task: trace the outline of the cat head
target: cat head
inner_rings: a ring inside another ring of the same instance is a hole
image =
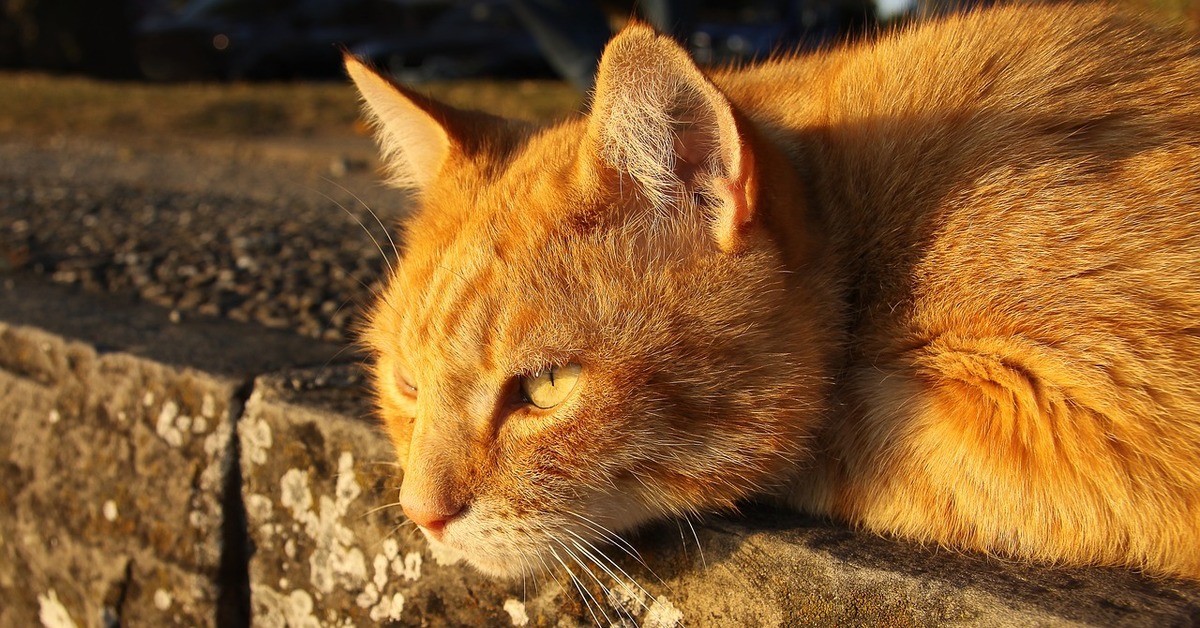
[[[824,395],[818,295],[796,293],[806,285],[797,227],[778,208],[799,200],[791,180],[766,183],[781,158],[677,44],[637,24],[615,37],[602,57],[592,111],[585,117],[541,127],[447,107],[395,84],[349,56],[346,65],[364,100],[395,183],[414,192],[419,206],[404,225],[405,251],[372,311],[363,337],[374,355],[373,379],[384,424],[404,473],[400,504],[431,540],[461,551],[473,565],[490,574],[515,574],[569,555],[588,555],[587,548],[655,518],[726,508],[781,481],[801,461]]]

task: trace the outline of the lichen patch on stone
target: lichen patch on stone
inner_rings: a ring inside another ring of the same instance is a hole
[[[200,414],[204,419],[212,420],[216,418],[216,401],[212,394],[208,393],[205,393],[202,398]]]
[[[246,507],[248,515],[252,521],[271,521],[274,507],[271,500],[266,496],[256,493],[249,495],[246,499]]]
[[[382,547],[385,558],[390,561],[396,558],[399,553],[399,544],[394,538],[387,538],[382,543]]]
[[[651,602],[650,607],[643,619],[642,626],[646,628],[675,628],[683,625],[683,613],[677,608],[664,596],[660,596]]]
[[[369,615],[372,620],[378,622],[399,620],[404,607],[405,599],[402,594],[396,593],[390,598],[384,596],[370,611]]]
[[[165,611],[169,610],[173,602],[172,596],[165,590],[160,588],[156,590],[153,597],[153,601],[156,608],[161,611]]]
[[[39,609],[39,619],[44,628],[76,628],[76,625],[65,606],[60,602],[54,589],[50,589],[46,595],[38,595]]]
[[[612,608],[631,618],[642,617],[638,624],[644,628],[673,628],[683,625],[683,613],[665,596],[653,597],[635,583],[623,582],[619,581],[616,586],[611,587],[608,591],[605,599]]]
[[[163,405],[160,411],[156,424],[156,432],[160,438],[173,447],[180,447],[183,443],[183,433],[174,422],[179,415],[178,406],[173,400],[168,400]]]
[[[509,598],[504,603],[503,608],[509,615],[513,626],[524,626],[528,624],[529,620],[524,603],[514,598]]]
[[[334,499],[323,495],[317,500],[318,508],[313,510],[313,496],[309,486],[309,474],[306,470],[290,469],[280,479],[281,504],[290,510],[295,521],[303,526],[303,530],[312,540],[313,549],[309,557],[311,583],[317,592],[328,594],[339,584],[349,590],[367,579],[366,559],[362,551],[354,545],[354,533],[342,523],[352,501],[360,495],[362,490],[357,481],[352,453],[343,452],[339,459],[338,474]]]
[[[255,609],[255,625],[270,628],[321,628],[321,623],[313,614],[314,605],[312,597],[305,591],[297,589],[285,595],[265,586],[252,586],[251,595]]]
[[[373,583],[378,589],[382,590],[386,585],[388,581],[388,567],[389,563],[385,555],[381,554],[377,554],[374,559],[373,563],[374,571]]]
[[[267,460],[267,452],[273,445],[270,425],[263,419],[251,416],[243,418],[239,425],[239,434],[243,450],[247,459],[253,463],[259,465],[265,464]],[[255,395],[260,394],[255,391]]]
[[[419,552],[409,552],[402,558],[398,556],[391,561],[391,565],[394,572],[398,575],[409,581],[416,581],[421,577],[422,557]]]

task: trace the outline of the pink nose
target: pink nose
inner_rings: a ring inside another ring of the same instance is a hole
[[[401,500],[402,509],[408,518],[436,538],[440,540],[446,524],[458,515],[464,508],[460,505],[443,504],[433,503],[420,499],[403,496]]]

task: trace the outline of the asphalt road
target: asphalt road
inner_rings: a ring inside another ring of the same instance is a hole
[[[172,309],[170,317],[215,316],[259,323],[338,343],[350,340],[361,307],[369,302],[395,252],[381,223],[390,231],[406,206],[403,195],[379,185],[372,143],[364,137],[341,140],[257,139],[245,142],[136,137],[60,138],[0,139],[0,273],[34,273],[59,283],[141,299]]]

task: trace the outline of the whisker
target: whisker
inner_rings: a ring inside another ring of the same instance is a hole
[[[598,548],[594,544],[570,530],[565,530],[579,541],[572,541],[576,544],[580,542],[588,546],[591,550],[590,554],[594,554],[593,559],[599,562],[600,558],[616,569],[627,579],[632,582],[646,595],[653,599],[656,597],[643,587],[631,576],[615,561],[606,555]],[[608,573],[616,580],[620,580],[610,572]],[[600,566],[607,571],[606,567]]]
[[[705,570],[707,570],[707,565],[702,547],[699,539],[694,527],[693,526],[689,515],[686,513],[683,517],[684,522],[686,522],[691,531],[700,555],[702,565]]]
[[[358,195],[339,183],[327,177],[321,177],[326,181],[334,185],[351,196],[372,216],[383,231],[389,242],[397,259],[401,256],[396,244],[390,235],[390,231],[383,223],[377,214]]]
[[[647,595],[652,602],[656,598],[642,587],[618,566],[601,553],[595,553],[582,546],[578,542],[572,541],[572,543],[585,557],[589,558],[615,582],[619,585],[649,613],[650,608],[644,600]],[[601,559],[606,560],[625,576],[625,580],[619,577],[605,565]],[[640,596],[629,586],[630,581],[645,595]],[[610,594],[611,590],[607,589]]]
[[[607,594],[609,590],[596,576],[570,549],[567,545],[557,538],[551,537],[551,540],[559,545],[570,558]],[[582,587],[580,581],[576,580],[578,588],[583,592],[595,603],[597,608],[611,626],[612,622],[604,608],[605,605],[592,594],[586,587]],[[573,571],[571,576],[574,578]]]
[[[595,625],[602,626],[591,605],[588,600],[592,595],[586,591],[574,574],[553,548],[549,548],[551,553],[554,557],[567,573],[571,581],[581,596],[581,598],[592,617]]]
[[[347,208],[343,204],[327,194],[319,190],[308,188],[336,205],[352,218],[368,236],[375,245],[388,269],[390,274],[394,273],[394,269],[384,250],[378,241],[357,216]]]
[[[392,502],[375,507],[368,510],[360,515],[360,519],[371,515],[382,510],[393,507],[400,506],[400,502]]]
[[[599,534],[605,541],[610,543],[617,547],[636,560],[644,567],[649,568],[640,555],[640,553],[626,540],[611,530],[597,523],[593,520],[583,515],[573,512],[566,513],[578,519],[584,525]]]

